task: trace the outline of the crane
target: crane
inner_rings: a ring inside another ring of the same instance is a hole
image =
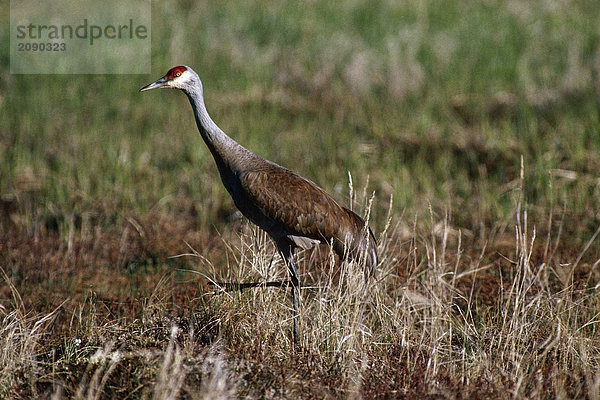
[[[202,83],[197,73],[187,66],[181,65],[170,69],[165,76],[139,90],[144,91],[160,88],[180,89],[186,94],[192,107],[199,132],[215,161],[224,186],[231,196],[235,205],[247,219],[268,233],[289,270],[293,311],[293,344],[298,347],[298,306],[301,283],[293,255],[296,248],[308,248],[319,242],[330,244],[341,259],[349,258],[363,264],[366,276],[371,276],[378,261],[375,236],[362,218],[352,211],[340,205],[322,189],[311,181],[275,163],[258,156],[238,143],[221,130],[210,117],[205,106]]]

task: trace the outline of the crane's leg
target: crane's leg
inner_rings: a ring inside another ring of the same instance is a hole
[[[290,274],[290,278],[292,285],[291,291],[294,316],[293,321],[293,335],[294,347],[298,349],[298,335],[299,305],[299,295],[301,284],[298,273],[297,268],[293,259],[293,249],[289,244],[280,245],[278,244],[278,248],[288,267]]]

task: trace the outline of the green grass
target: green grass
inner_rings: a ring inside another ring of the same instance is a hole
[[[0,373],[0,393],[25,398],[35,392],[56,393],[58,383],[68,398],[124,397],[118,389],[139,387],[130,397],[168,396],[169,364],[176,377],[186,377],[178,388],[192,396],[194,383],[201,386],[196,398],[218,386],[224,392],[265,398],[287,393],[279,375],[314,384],[306,392],[291,384],[290,393],[309,397],[325,386],[332,397],[350,397],[354,387],[366,397],[473,393],[481,397],[562,397],[598,397],[597,310],[600,208],[600,11],[594,0],[565,3],[542,1],[315,2],[153,2],[152,75],[10,75],[8,29],[0,29],[0,264],[14,286],[0,289],[3,340],[34,329],[36,318],[51,314],[54,322],[38,325],[39,341],[23,343],[15,364]],[[288,298],[276,290],[208,300],[202,277],[181,270],[194,270],[213,277],[250,279],[276,273],[265,258],[250,262],[239,254],[256,257],[255,240],[238,233],[247,231],[221,183],[212,158],[198,134],[186,96],[173,91],[137,92],[177,63],[192,66],[203,80],[208,111],[218,125],[244,146],[315,181],[343,204],[349,204],[348,171],[352,176],[361,213],[371,192],[376,194],[370,223],[378,236],[392,215],[392,228],[381,240],[383,279],[373,289],[383,306],[365,318],[359,294],[352,291],[355,304],[344,303],[337,281],[325,271],[312,271],[319,263],[308,255],[304,271],[329,290],[307,295],[305,353],[288,361]],[[52,368],[39,354],[53,349],[64,353],[59,374],[48,383],[38,377]],[[345,329],[372,334],[342,342]],[[128,362],[109,361],[120,344]],[[350,358],[346,350],[366,353],[364,364]],[[86,352],[73,353],[74,339],[83,339]],[[202,257],[168,258],[191,251],[186,242]],[[456,264],[464,279],[447,281]],[[555,324],[574,330],[572,343]],[[102,366],[89,361],[101,349]],[[8,3],[0,20],[9,27]],[[177,340],[171,338],[171,324],[179,325]],[[11,293],[21,293],[23,304],[11,299]],[[145,337],[138,333],[146,328],[158,333]],[[501,314],[505,308],[516,312],[510,319]],[[571,301],[572,310],[553,303]],[[254,361],[265,357],[265,371]],[[75,325],[78,308],[86,310]],[[157,284],[165,276],[170,285]]]
[[[447,4],[442,2],[390,5],[386,3],[330,5],[318,3],[313,7],[226,3],[218,7],[154,4],[153,76],[52,76],[3,75],[1,193],[16,194],[28,190],[38,204],[67,211],[74,206],[85,209],[100,198],[111,198],[120,207],[144,211],[161,199],[183,189],[198,198],[208,198],[220,187],[209,156],[198,137],[185,97],[171,93],[138,94],[137,88],[178,62],[194,66],[204,81],[209,110],[223,129],[252,150],[311,177],[328,190],[345,183],[347,169],[362,183],[370,175],[370,183],[382,200],[394,193],[398,210],[419,208],[425,199],[437,206],[461,209],[475,202],[490,211],[493,218],[504,218],[513,206],[510,197],[501,195],[519,170],[520,156],[524,157],[529,202],[545,207],[556,193],[548,192],[549,171],[560,168],[593,175],[600,162],[596,91],[598,33],[593,22],[599,13],[586,2],[563,8],[526,7],[524,11],[503,2]],[[560,179],[552,184],[555,192],[570,192],[561,202],[576,214],[598,208],[595,184],[584,177],[573,183]],[[503,93],[510,93],[513,97],[503,103]],[[181,16],[177,23],[167,22]]]

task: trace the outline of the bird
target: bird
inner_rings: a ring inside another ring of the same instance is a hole
[[[186,94],[192,107],[198,130],[214,159],[223,184],[241,213],[270,236],[289,271],[293,312],[293,346],[298,347],[299,294],[301,282],[294,259],[295,248],[309,248],[318,243],[329,243],[341,259],[350,259],[362,263],[366,278],[372,276],[378,263],[377,243],[373,233],[362,218],[347,208],[342,206],[316,184],[292,171],[251,152],[222,131],[210,117],[205,105],[203,85],[197,73],[186,65],[180,65],[172,68],[161,78],[141,88],[140,92],[161,88],[179,89]]]

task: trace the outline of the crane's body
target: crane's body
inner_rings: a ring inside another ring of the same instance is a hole
[[[340,258],[350,257],[364,264],[367,275],[371,275],[377,263],[377,251],[375,238],[363,220],[351,210],[341,206],[330,196],[314,183],[289,170],[263,158],[246,149],[223,132],[211,119],[204,104],[202,84],[197,74],[187,66],[173,67],[163,78],[139,90],[143,91],[158,88],[176,88],[185,91],[191,104],[199,131],[214,158],[223,183],[237,207],[245,217],[268,233],[274,241],[290,271],[294,312],[294,341],[297,345],[297,325],[299,289],[301,285],[293,258],[293,252],[296,247],[308,248],[316,242],[330,243]]]

